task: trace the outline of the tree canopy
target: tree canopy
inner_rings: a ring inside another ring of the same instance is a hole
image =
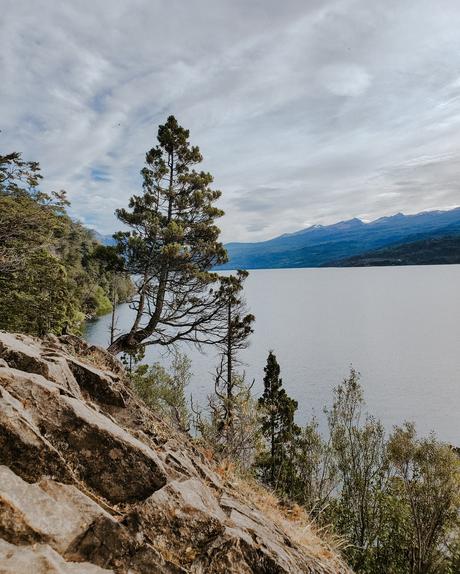
[[[69,331],[78,332],[84,320],[110,311],[109,290],[109,275],[100,256],[100,247],[89,230],[69,217],[66,212],[68,202],[64,192],[46,194],[38,188],[42,179],[39,163],[24,161],[19,153],[13,153],[0,156],[0,328],[39,335]],[[129,291],[129,280],[125,277],[119,285],[125,299]]]
[[[277,487],[279,483],[284,481],[285,477],[294,475],[294,469],[291,464],[292,455],[295,439],[300,433],[300,429],[295,423],[295,413],[298,407],[298,402],[289,397],[283,387],[280,375],[280,367],[274,353],[270,350],[264,370],[265,375],[263,380],[264,386],[263,394],[259,399],[259,407],[261,411],[261,431],[267,442],[268,450],[261,458],[260,467],[263,479],[273,487]]]
[[[219,240],[220,231],[215,222],[224,213],[214,205],[222,193],[211,188],[213,180],[211,174],[193,169],[203,160],[199,148],[189,143],[189,131],[180,126],[174,117],[170,116],[158,130],[158,144],[147,152],[145,166],[141,171],[143,182],[143,194],[131,196],[128,208],[116,210],[119,220],[130,229],[116,234],[119,252],[124,256],[126,272],[135,277],[136,293],[132,305],[136,312],[134,321],[129,330],[118,337],[108,349],[115,354],[142,346],[154,344],[166,346],[182,340],[200,344],[212,342],[220,336],[219,321],[221,310],[218,289],[214,288],[218,278],[212,271],[213,266],[226,261],[226,252]]]

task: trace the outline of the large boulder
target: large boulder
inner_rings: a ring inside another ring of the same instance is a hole
[[[66,388],[76,396],[81,398],[80,388],[69,367],[66,357],[49,347],[41,341],[30,336],[22,335],[13,335],[9,333],[0,332],[0,356],[4,362],[2,366],[9,366],[25,372],[39,374],[43,376],[48,380],[53,381]]]
[[[147,445],[139,441],[108,417],[83,401],[68,395],[65,389],[37,374],[30,374],[9,368],[0,368],[0,392],[6,397],[13,397],[19,409],[25,404],[27,409],[20,420],[28,420],[36,432],[34,439],[48,443],[61,454],[66,463],[58,478],[65,479],[68,469],[84,481],[96,492],[114,503],[144,499],[166,483],[166,475],[162,463],[156,453]],[[0,463],[7,464],[27,475],[31,462],[29,458],[12,460],[12,455],[6,450],[0,453]],[[48,471],[49,461],[46,457],[33,465],[33,471],[40,474]],[[14,443],[22,448],[22,433],[18,432]],[[26,437],[29,446],[29,432]]]
[[[6,466],[0,466],[0,536],[12,543],[31,544],[37,542],[50,545],[53,549],[65,556],[68,550],[82,534],[86,532],[96,519],[103,517],[110,521],[114,521],[112,516],[72,485],[66,485],[44,478],[39,483],[31,484],[23,480]]]

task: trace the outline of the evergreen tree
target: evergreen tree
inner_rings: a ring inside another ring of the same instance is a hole
[[[252,385],[247,384],[244,377],[236,368],[239,364],[238,353],[248,346],[248,340],[253,331],[254,316],[248,313],[243,295],[243,284],[248,275],[247,271],[238,270],[236,275],[223,276],[219,278],[220,286],[217,293],[219,304],[224,310],[222,324],[224,326],[222,338],[216,343],[220,351],[220,361],[216,371],[214,393],[208,397],[209,418],[203,418],[202,413],[194,412],[197,416],[195,422],[198,431],[212,447],[217,455],[224,459],[230,459],[246,470],[253,462],[258,434],[255,404],[251,394]]]
[[[259,462],[263,480],[272,487],[279,489],[288,495],[292,489],[295,478],[295,455],[296,439],[300,434],[300,429],[295,423],[295,413],[298,407],[298,402],[289,397],[282,385],[282,380],[280,376],[280,367],[274,354],[270,351],[267,360],[264,379],[264,393],[259,399],[259,408],[261,412],[261,431],[267,442],[268,450]]]
[[[249,276],[247,271],[238,270],[236,275],[225,276],[220,278],[220,288],[218,292],[220,303],[225,310],[225,334],[222,340],[217,343],[221,353],[221,361],[216,373],[215,392],[222,401],[223,409],[222,425],[229,443],[233,434],[234,404],[234,391],[236,384],[235,374],[241,380],[241,375],[235,373],[235,367],[238,362],[237,354],[248,346],[248,338],[253,332],[254,315],[247,313],[246,304],[242,295],[244,281]]]
[[[226,251],[218,240],[220,231],[214,221],[224,213],[213,204],[222,194],[210,187],[214,178],[209,174],[192,168],[203,160],[198,147],[189,145],[189,131],[181,127],[171,115],[158,131],[158,145],[146,153],[146,165],[141,172],[143,179],[143,194],[130,199],[129,208],[117,210],[118,219],[132,230],[116,234],[118,247],[126,262],[126,271],[136,278],[136,295],[132,303],[137,314],[129,331],[118,336],[108,349],[115,354],[143,345],[170,345],[182,339],[197,344],[208,343],[220,338],[219,326],[222,312],[217,291],[213,286],[217,280],[217,274],[210,272],[213,266],[226,261]]]

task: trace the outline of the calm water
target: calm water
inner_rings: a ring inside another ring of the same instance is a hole
[[[388,429],[405,420],[413,420],[422,434],[434,429],[440,438],[460,446],[460,266],[423,266],[378,268],[253,270],[246,283],[245,292],[249,308],[256,316],[255,332],[250,346],[243,354],[247,379],[256,379],[255,393],[261,390],[264,363],[269,349],[273,349],[279,360],[286,389],[299,403],[299,422],[304,422],[313,412],[321,419],[323,406],[330,403],[332,388],[346,376],[351,364],[360,372],[369,411],[382,419]],[[186,348],[192,359],[194,375],[190,390],[196,400],[203,401],[212,388],[211,374],[215,360],[213,356],[200,354],[197,350]],[[109,316],[88,325],[87,337],[90,342],[103,345],[107,344]],[[126,304],[119,309],[119,326],[129,325],[131,312]],[[168,362],[167,357],[161,357],[155,349],[149,348],[146,360]]]

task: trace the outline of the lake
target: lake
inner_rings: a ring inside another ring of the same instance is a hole
[[[245,283],[245,294],[249,309],[256,317],[255,329],[249,348],[242,353],[247,379],[255,379],[254,393],[259,394],[262,387],[263,369],[269,349],[273,349],[277,356],[287,392],[299,402],[298,422],[302,423],[314,413],[321,419],[323,406],[331,403],[331,391],[348,373],[351,365],[360,372],[368,410],[382,420],[388,430],[406,420],[414,421],[421,435],[435,430],[439,438],[460,446],[460,265],[444,266],[254,270]],[[215,357],[186,346],[186,351],[192,359],[194,376],[189,389],[195,400],[202,403],[211,389]],[[109,315],[87,325],[86,337],[91,343],[107,345]],[[119,307],[118,327],[129,326],[132,314],[127,304]],[[148,346],[146,361],[168,363],[168,357],[159,355],[159,350]]]

